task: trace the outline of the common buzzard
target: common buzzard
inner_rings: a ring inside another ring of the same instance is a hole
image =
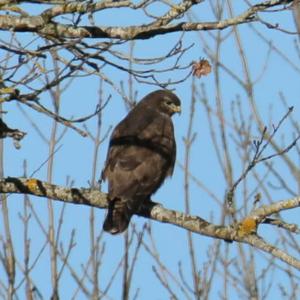
[[[167,176],[172,175],[176,156],[176,146],[173,125],[171,117],[174,113],[181,111],[180,100],[175,94],[167,90],[158,90],[149,94],[142,99],[114,129],[110,139],[109,147],[105,166],[101,177],[108,180],[108,193],[109,205],[108,212],[103,227],[104,230],[113,234],[117,234],[126,230],[128,226],[133,213],[138,211],[141,205],[144,201],[149,200],[151,195],[156,192]]]

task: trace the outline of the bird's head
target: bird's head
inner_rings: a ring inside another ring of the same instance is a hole
[[[153,93],[156,96],[159,103],[158,106],[159,111],[168,115],[171,116],[176,113],[181,113],[181,103],[179,98],[172,92],[168,90],[159,90]]]

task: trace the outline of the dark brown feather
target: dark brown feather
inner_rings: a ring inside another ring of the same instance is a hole
[[[103,226],[104,230],[113,234],[120,233],[126,230],[130,221],[131,217],[139,208],[142,203],[151,197],[161,185],[167,176],[172,175],[176,156],[176,145],[174,135],[174,131],[171,116],[175,112],[174,107],[180,109],[180,101],[176,95],[169,91],[162,90],[151,93],[142,99],[132,111],[117,125],[112,134],[110,141],[105,167],[102,174],[103,178],[108,180],[108,193],[110,202],[107,216]]]

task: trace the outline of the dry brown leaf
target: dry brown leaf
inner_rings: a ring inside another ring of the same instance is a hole
[[[194,62],[192,66],[193,72],[193,76],[195,76],[199,78],[202,76],[206,76],[207,75],[211,72],[212,68],[208,60],[204,59],[202,59],[198,62]]]

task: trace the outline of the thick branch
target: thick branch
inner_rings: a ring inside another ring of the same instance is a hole
[[[47,183],[36,179],[18,178],[10,177],[0,180],[0,193],[10,193],[29,194],[42,197],[46,197],[51,199],[69,203],[86,205],[101,208],[107,208],[108,205],[107,194],[94,189],[80,188],[68,188]],[[166,209],[154,202],[147,202],[138,214],[138,215],[165,223],[169,223],[186,229],[195,232],[208,236],[228,240],[232,240],[234,235],[232,228],[223,226],[217,226],[210,223],[199,217],[187,215],[176,211]]]
[[[298,207],[300,207],[300,196],[280,201],[273,203],[269,205],[264,205],[254,210],[251,214],[255,216],[256,216],[258,222],[260,223],[267,217],[273,214],[279,213],[281,211]]]
[[[107,195],[99,191],[86,188],[68,188],[43,182],[39,180],[35,179],[19,178],[12,177],[8,177],[0,180],[0,193],[8,193],[25,194],[29,194],[41,197],[46,197],[50,199],[56,200],[68,203],[78,204],[82,204],[100,208],[107,208]]]
[[[300,261],[283,251],[274,246],[269,244],[266,242],[261,238],[256,235],[250,235],[246,237],[245,236],[244,242],[255,247],[256,248],[268,253],[276,257],[290,265],[300,270]]]
[[[0,30],[12,30],[18,32],[35,32],[47,36],[58,38],[113,38],[126,40],[143,39],[148,39],[155,36],[174,32],[187,31],[214,30],[219,30],[224,29],[230,26],[245,23],[250,21],[249,19],[235,18],[218,22],[207,22],[199,23],[183,22],[173,25],[169,25],[157,27],[156,25],[150,26],[111,27],[99,26],[76,26],[59,24],[54,22],[49,23],[45,23],[42,18],[37,16],[31,17],[0,16]]]
[[[274,256],[300,270],[300,261],[274,246],[269,244],[255,234],[259,221],[263,221],[262,216],[277,212],[281,209],[286,209],[300,206],[300,197],[294,199],[278,202],[278,205],[272,204],[269,206],[264,206],[254,211],[239,223],[235,223],[229,226],[220,226],[212,224],[197,216],[193,216],[176,211],[167,209],[160,205],[154,202],[147,202],[137,214],[141,216],[162,222],[172,224],[190,231],[203,235],[228,241],[234,241],[246,243],[255,247]],[[80,188],[68,188],[51,184],[35,179],[17,178],[10,177],[0,180],[0,193],[10,193],[29,194],[69,203],[87,205],[99,208],[107,208],[108,205],[107,194],[94,189]]]
[[[279,211],[280,208],[286,209],[300,206],[300,197],[294,199],[278,202],[278,205],[272,204],[269,207],[265,206],[254,211],[248,216],[240,222],[227,226],[220,226],[212,224],[197,216],[193,216],[176,211],[167,209],[160,205],[154,202],[147,202],[137,214],[141,216],[162,222],[172,224],[190,231],[203,235],[228,241],[234,241],[246,243],[251,245],[278,258],[283,261],[300,270],[300,261],[274,246],[267,243],[263,239],[256,235],[256,231],[259,220],[263,221],[263,214],[268,215]],[[87,205],[99,208],[107,208],[108,205],[107,194],[94,189],[80,188],[68,188],[51,184],[35,179],[17,178],[10,177],[0,180],[0,193],[10,193],[29,194],[69,203]],[[283,205],[284,201],[287,204]]]
[[[253,6],[238,16],[217,22],[203,22],[199,23],[187,22],[183,22],[172,24],[170,23],[197,2],[188,0],[173,8],[164,16],[163,16],[153,23],[136,26],[122,27],[115,26],[111,27],[99,26],[77,26],[60,24],[48,19],[60,12],[63,8],[54,8],[44,12],[39,16],[26,16],[0,15],[0,30],[10,30],[20,32],[35,32],[46,36],[58,38],[113,38],[126,40],[141,39],[148,39],[158,35],[183,31],[217,30],[221,30],[231,26],[256,21],[256,14],[272,7],[288,3],[290,1],[274,0],[266,1]],[[75,7],[81,7],[81,5],[67,5],[72,9],[72,13],[76,11]],[[122,5],[127,2],[122,0]],[[111,5],[117,5],[113,1]],[[83,11],[80,8],[79,12]]]

